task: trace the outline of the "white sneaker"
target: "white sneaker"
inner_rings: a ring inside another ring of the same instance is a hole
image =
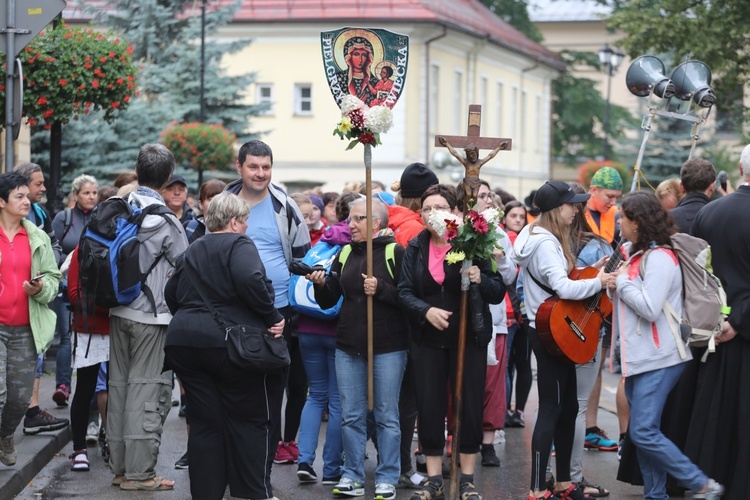
[[[505,434],[504,430],[496,430],[495,433],[493,443],[494,445],[498,444],[505,443]]]
[[[390,500],[396,498],[396,489],[393,485],[386,483],[380,483],[376,485],[375,494],[375,500]]]
[[[692,497],[694,499],[701,499],[716,500],[720,499],[724,492],[724,487],[713,479],[709,479],[707,484],[706,493],[694,493]]]
[[[342,478],[337,485],[334,486],[333,491],[333,495],[341,495],[355,497],[364,496],[365,491],[364,486],[362,483],[357,482],[350,478]]]
[[[71,456],[72,463],[71,470],[77,472],[86,471],[90,470],[89,460],[88,459],[86,450],[79,450],[74,452]]]
[[[94,445],[98,443],[99,428],[98,417],[97,420],[89,422],[86,433],[86,440],[87,444]]]

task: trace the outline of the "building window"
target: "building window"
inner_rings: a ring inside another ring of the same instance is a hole
[[[541,117],[541,96],[537,95],[535,102],[535,119],[534,123],[536,127],[543,123]],[[540,152],[542,148],[542,141],[543,133],[536,133],[536,151]]]
[[[295,84],[294,105],[294,115],[312,115],[312,88],[311,84]]]
[[[504,88],[502,83],[497,83],[495,107],[496,133],[498,137],[502,136],[503,132],[502,125],[503,125],[502,114],[504,110],[503,107],[503,94]]]
[[[510,137],[515,141],[517,141],[516,123],[517,123],[516,117],[518,116],[518,90],[517,86],[512,88],[511,105],[511,110],[509,114],[511,123],[510,130]]]
[[[527,92],[524,90],[521,95],[520,112],[520,120],[519,141],[523,138],[525,138],[525,135],[527,123],[526,117],[527,109]],[[523,150],[527,150],[525,141],[520,142],[520,143]]]
[[[429,125],[432,132],[436,132],[437,128],[439,114],[439,67],[432,64],[430,73],[429,92],[430,93],[429,97],[430,101],[429,105],[430,115],[430,121]]]
[[[482,110],[486,112],[487,102],[488,82],[486,77],[482,77],[480,80],[480,105],[482,106]]]
[[[263,115],[272,115],[274,112],[273,106],[274,100],[274,89],[273,84],[258,84],[256,88],[256,103],[260,105],[261,104],[266,104],[267,108],[260,113]]]
[[[461,129],[462,111],[461,107],[462,97],[462,80],[463,74],[459,71],[455,71],[454,76],[454,84],[453,107],[453,127],[454,133],[459,133]]]

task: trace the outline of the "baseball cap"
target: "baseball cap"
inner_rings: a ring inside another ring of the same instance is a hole
[[[169,187],[175,184],[179,183],[187,187],[186,181],[185,181],[184,177],[183,177],[179,175],[173,175],[170,179],[166,185],[166,187]]]
[[[591,194],[576,194],[567,183],[559,181],[548,181],[538,189],[534,197],[534,203],[542,212],[546,212],[558,207],[566,203],[584,203],[590,198]]]

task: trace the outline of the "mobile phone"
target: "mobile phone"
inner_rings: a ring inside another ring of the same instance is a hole
[[[728,175],[726,171],[723,170],[718,173],[717,178],[717,184],[720,185],[726,192],[727,186]]]
[[[31,281],[37,281],[43,278],[46,275],[43,273],[40,274],[32,278]]]

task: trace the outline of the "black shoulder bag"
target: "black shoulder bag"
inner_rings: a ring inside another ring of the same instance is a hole
[[[277,338],[269,334],[265,328],[251,325],[237,325],[229,326],[223,321],[199,285],[200,281],[197,275],[185,258],[184,264],[188,279],[190,280],[206,305],[211,315],[225,334],[228,356],[231,362],[238,367],[245,370],[258,373],[267,373],[287,367],[290,363],[290,357],[285,339],[281,337]]]

